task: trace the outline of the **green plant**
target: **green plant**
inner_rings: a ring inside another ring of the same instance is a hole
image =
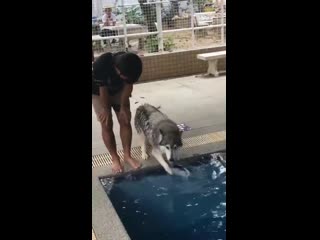
[[[158,40],[157,36],[153,35],[152,36],[148,36],[146,42],[147,51],[150,53],[154,52],[158,52]]]
[[[134,6],[130,8],[127,8],[126,11],[126,23],[131,24],[129,23],[139,24],[143,24],[144,22],[144,18],[142,14],[140,6]]]
[[[144,17],[142,13],[141,9],[139,5],[135,5],[137,6],[134,6],[126,8],[126,23],[129,24],[144,24]],[[122,15],[122,8],[118,7],[116,10],[116,15]]]
[[[144,4],[147,3],[147,0],[138,0],[139,4],[139,6],[137,5],[126,9],[126,23],[130,23],[143,24],[147,26],[149,32],[157,31],[157,30],[154,23],[157,21],[156,18],[156,9],[155,4]],[[122,13],[122,9],[121,7],[117,7],[115,11],[116,16],[117,15],[121,15]]]
[[[208,1],[206,0],[194,0],[193,3],[194,3],[194,7],[196,7],[195,10],[197,12],[204,12],[204,4]]]
[[[175,46],[175,44],[173,39],[171,36],[169,37],[166,39],[165,38],[163,45],[164,43],[164,50],[167,51],[171,52]]]

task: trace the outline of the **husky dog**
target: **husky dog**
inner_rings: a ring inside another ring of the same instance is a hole
[[[152,149],[152,154],[167,172],[171,175],[174,174],[171,167],[175,158],[177,151],[182,145],[182,141],[181,137],[182,133],[177,126],[177,124],[171,120],[164,114],[155,107],[148,104],[144,104],[137,108],[134,120],[136,130],[139,136],[141,143],[142,159],[146,160],[148,156],[146,152],[146,148],[147,144],[151,145]],[[166,156],[166,161],[163,157],[164,153]]]

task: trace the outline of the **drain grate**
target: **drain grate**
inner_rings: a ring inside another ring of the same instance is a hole
[[[211,133],[193,137],[183,139],[183,148],[195,147],[196,146],[222,141],[226,139],[226,136],[225,131],[223,131],[219,132]]]
[[[183,149],[194,147],[206,144],[218,142],[226,140],[226,131],[219,131],[221,132],[216,132],[197,136],[193,137],[185,138],[183,140]],[[109,153],[103,153],[105,154],[101,154],[92,156],[92,168],[104,166],[112,165],[111,157]],[[132,157],[137,159],[138,160],[142,160],[141,157],[141,151],[140,147],[135,147],[131,149],[131,151]],[[119,149],[118,153],[121,160],[123,163],[123,151]],[[150,149],[148,149],[148,152],[150,152]]]

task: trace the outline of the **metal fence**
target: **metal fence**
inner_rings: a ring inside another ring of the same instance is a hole
[[[155,54],[185,50],[222,46],[226,44],[226,6],[225,1],[221,0],[206,1],[204,0],[189,0],[185,1],[177,0],[117,0],[114,2],[105,2],[109,0],[92,0],[92,10],[93,14],[92,23],[92,43],[95,56],[105,52],[130,51],[145,55]],[[112,14],[108,15],[115,17],[114,21],[109,21],[103,23],[103,9],[107,4],[112,10]]]

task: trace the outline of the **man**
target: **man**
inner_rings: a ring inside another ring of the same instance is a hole
[[[102,17],[102,21],[104,26],[114,26],[116,23],[116,17],[112,12],[112,7],[110,6],[108,6],[104,8],[104,15]]]
[[[122,143],[124,155],[124,161],[130,164],[132,168],[136,169],[140,167],[141,165],[138,161],[131,157],[132,128],[130,123],[131,117],[129,97],[130,97],[133,89],[133,83],[137,82],[142,72],[142,61],[136,54],[123,52],[120,52],[115,54],[109,53],[102,54],[97,60],[93,62],[92,79],[92,97],[93,107],[101,124],[103,141],[111,156],[113,164],[112,169],[115,174],[123,171],[123,167],[120,162],[120,158],[117,152],[115,139],[113,131],[113,125],[111,107],[115,111],[120,127],[120,135]]]
[[[104,14],[102,17],[103,26],[115,26],[116,22],[116,17],[112,12],[112,7],[110,6],[106,6],[104,9]],[[118,32],[113,30],[107,29],[106,28],[101,30],[101,34],[99,34],[103,37],[108,36],[116,36]],[[114,43],[117,41],[114,39],[112,39],[112,43]],[[104,40],[104,44],[107,44],[107,42],[108,41]]]

